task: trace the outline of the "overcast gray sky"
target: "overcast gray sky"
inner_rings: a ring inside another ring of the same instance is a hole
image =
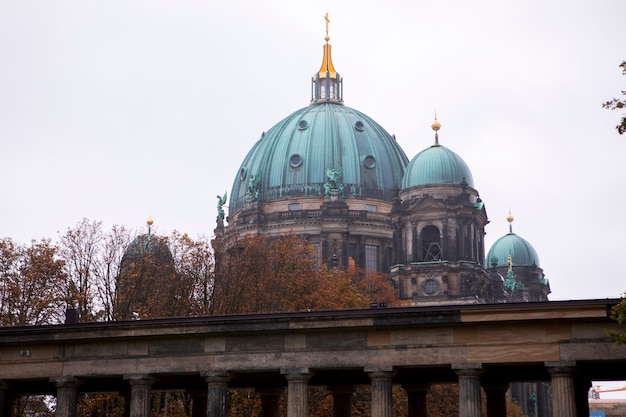
[[[551,300],[616,297],[626,290],[626,281],[621,270],[626,227],[621,217],[626,204],[626,139],[614,131],[621,113],[602,109],[600,104],[626,88],[618,64],[626,58],[623,18],[626,14],[625,0],[523,0],[375,1],[371,0],[97,1],[0,0],[0,235],[21,242],[55,237],[84,218],[102,221],[106,231],[115,223],[142,229],[148,216],[153,216],[158,233],[167,235],[174,229],[194,236],[211,236],[215,226],[217,195],[230,190],[240,163],[260,134],[297,109],[309,105],[311,76],[321,65],[325,13],[329,13],[334,65],[344,78],[344,103],[371,116],[395,136],[410,158],[434,142],[430,127],[435,111],[441,124],[440,142],[460,155],[470,167],[491,221],[487,228],[487,248],[509,230],[505,218],[510,208],[515,218],[514,231],[534,245],[552,289]]]

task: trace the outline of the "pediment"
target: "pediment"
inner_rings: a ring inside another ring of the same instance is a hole
[[[446,207],[444,203],[429,196],[425,196],[418,199],[412,199],[408,201],[407,210],[412,211],[418,210],[419,211],[441,210],[445,210]]]

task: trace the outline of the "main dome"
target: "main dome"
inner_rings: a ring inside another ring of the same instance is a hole
[[[460,184],[466,182],[470,187],[474,187],[473,177],[468,166],[461,157],[449,149],[437,143],[419,153],[411,160],[407,168],[402,183],[402,189],[407,189],[412,187],[443,184],[448,185]]]
[[[259,202],[296,197],[323,196],[325,192],[324,184],[328,182],[327,170],[337,170],[340,174],[338,182],[343,185],[343,195],[391,200],[395,189],[400,186],[408,158],[392,136],[370,117],[352,108],[333,102],[317,102],[293,113],[278,123],[260,138],[247,155],[240,167],[232,187],[229,210],[233,213],[244,206],[250,190],[250,181],[258,181],[256,197]]]
[[[309,106],[296,111],[278,123],[262,135],[246,156],[237,173],[230,193],[229,212],[231,216],[250,202],[266,202],[294,198],[326,196],[330,188],[346,197],[370,198],[391,201],[395,191],[400,188],[408,159],[394,137],[367,115],[343,105],[342,78],[333,67],[328,32],[323,50],[322,65],[312,78],[312,100]]]

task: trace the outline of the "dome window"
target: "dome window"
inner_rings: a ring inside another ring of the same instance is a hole
[[[303,161],[302,157],[298,154],[293,154],[290,158],[289,162],[291,167],[295,169],[296,168],[300,167],[302,165]]]
[[[363,159],[363,163],[366,168],[371,169],[375,168],[376,164],[376,160],[373,155],[368,155]]]
[[[354,126],[354,127],[356,130],[361,132],[364,131],[364,125],[361,121],[357,121]]]
[[[246,178],[246,172],[245,168],[242,167],[240,170],[239,175],[241,181],[244,181]]]
[[[304,130],[308,128],[308,122],[305,120],[301,120],[298,124],[298,129],[300,130]]]
[[[430,225],[423,228],[421,233],[422,247],[422,259],[427,262],[432,261],[438,261],[442,259],[440,233],[439,229],[436,226]]]

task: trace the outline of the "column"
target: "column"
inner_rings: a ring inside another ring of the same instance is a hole
[[[287,404],[287,417],[308,417],[308,382],[311,376],[307,369],[303,369],[298,371],[281,371],[286,377],[288,383]]]
[[[383,368],[365,370],[369,375],[371,382],[371,417],[393,417],[392,387],[392,381],[394,374],[392,366]]]
[[[575,392],[574,379],[573,375],[575,371],[575,362],[546,362],[545,364],[551,376],[552,392],[552,403],[553,417],[577,417],[576,409]]]
[[[49,380],[55,384],[57,390],[56,399],[57,397],[56,413],[56,417],[76,417],[77,411],[77,389],[80,384],[78,380],[74,377],[69,376],[63,377],[52,378]]]
[[[130,406],[127,405],[130,417],[149,417],[151,408],[151,388],[155,380],[149,375],[142,374],[138,375],[128,375],[123,378],[129,382],[131,389],[130,402]]]
[[[486,401],[487,417],[502,417],[506,416],[506,395],[509,385],[506,381],[488,380],[483,383],[483,388],[486,394]]]
[[[355,386],[330,386],[332,387],[327,387],[328,391],[332,394],[333,398],[333,417],[351,417],[352,405],[352,396],[355,390]]]
[[[257,390],[257,392],[261,400],[261,417],[279,417],[279,402],[282,389],[278,388],[265,388]]]
[[[408,417],[427,417],[427,404],[426,397],[430,389],[430,384],[403,384],[402,386],[407,395],[408,401]]]
[[[480,364],[462,364],[458,365],[453,365],[452,368],[458,374],[459,396],[459,417],[481,417],[482,410],[481,397],[481,386],[480,377],[483,371]]]
[[[207,383],[207,396],[206,417],[227,417],[227,402],[228,384],[231,379],[229,372],[219,370],[203,373],[202,375],[205,379]]]

